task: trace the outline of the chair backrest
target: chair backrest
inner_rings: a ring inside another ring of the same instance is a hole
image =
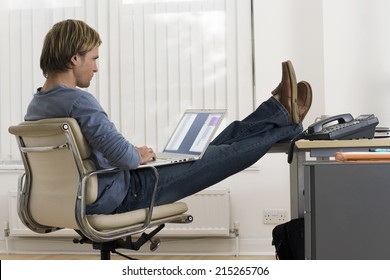
[[[28,224],[30,228],[39,232],[40,226],[51,228],[69,228],[78,229],[75,213],[76,202],[80,191],[81,179],[89,172],[94,170],[94,166],[88,159],[90,155],[90,149],[76,121],[71,118],[59,118],[55,119],[45,119],[37,121],[27,121],[9,128],[9,132],[15,135],[20,149],[25,170],[25,179],[19,190],[18,212],[23,222]],[[97,198],[97,179],[88,180],[87,196],[86,203],[92,203]]]

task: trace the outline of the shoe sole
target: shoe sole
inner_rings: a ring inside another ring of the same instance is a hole
[[[291,92],[291,113],[292,121],[294,124],[298,124],[301,120],[299,115],[297,103],[297,94],[298,96],[297,82],[295,72],[292,64],[289,60],[285,63],[287,63],[287,68],[289,76]]]

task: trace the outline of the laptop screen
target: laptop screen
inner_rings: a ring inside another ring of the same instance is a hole
[[[207,110],[197,111],[187,110],[184,114],[164,150],[164,152],[185,154],[200,155],[205,151],[208,145],[218,128],[224,116],[225,112],[220,110]]]

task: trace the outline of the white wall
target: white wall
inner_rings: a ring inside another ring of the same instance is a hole
[[[290,0],[264,0],[258,1],[254,0],[255,26],[256,95],[258,103],[267,98],[280,81],[282,72],[281,65],[281,61],[291,60],[295,69],[297,80],[306,80],[311,84],[313,91],[314,98],[312,107],[303,124],[306,126],[312,122],[316,116],[324,111],[323,105],[324,99],[323,89],[324,85],[324,70],[322,16],[322,1],[300,0],[288,1]]]
[[[313,86],[314,96],[312,108],[303,125],[308,126],[316,116],[323,114],[335,114],[349,112],[355,116],[364,113],[375,113],[379,118],[382,125],[390,124],[390,114],[386,107],[390,97],[387,96],[390,72],[387,65],[390,60],[389,48],[390,40],[389,32],[390,20],[386,14],[390,5],[387,0],[346,0],[342,1],[330,0],[323,1],[301,0],[254,0],[255,30],[255,100],[256,105],[268,97],[281,79],[281,62],[288,59],[292,60],[298,80],[307,80]],[[221,183],[231,189],[232,197],[232,219],[241,221],[241,254],[272,254],[271,237],[272,226],[262,224],[262,209],[267,208],[282,208],[289,209],[289,195],[288,168],[285,155],[268,154],[256,165],[258,168],[238,174]],[[230,251],[232,247],[226,246],[225,240],[212,242],[193,240],[177,244],[176,250],[201,251],[212,253]],[[6,218],[4,202],[5,189],[1,191],[0,230]],[[7,171],[7,175],[0,173],[1,179],[6,178],[5,182],[13,182]],[[4,247],[4,239],[0,239],[1,251]],[[65,243],[59,247],[65,247]]]
[[[390,7],[390,2],[385,0],[346,0],[342,1],[330,0],[323,1],[324,13],[324,41],[325,113],[334,114],[349,112],[355,116],[366,113],[374,113],[378,116],[381,126],[390,126],[390,111],[387,106],[390,102],[390,69],[389,65],[390,59],[390,18],[388,14]]]

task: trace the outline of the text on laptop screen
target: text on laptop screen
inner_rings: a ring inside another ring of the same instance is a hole
[[[218,126],[223,117],[223,113],[213,112],[186,112],[182,118],[172,137],[165,148],[164,152],[199,155],[203,152],[211,139],[212,135],[215,131],[214,127]]]

